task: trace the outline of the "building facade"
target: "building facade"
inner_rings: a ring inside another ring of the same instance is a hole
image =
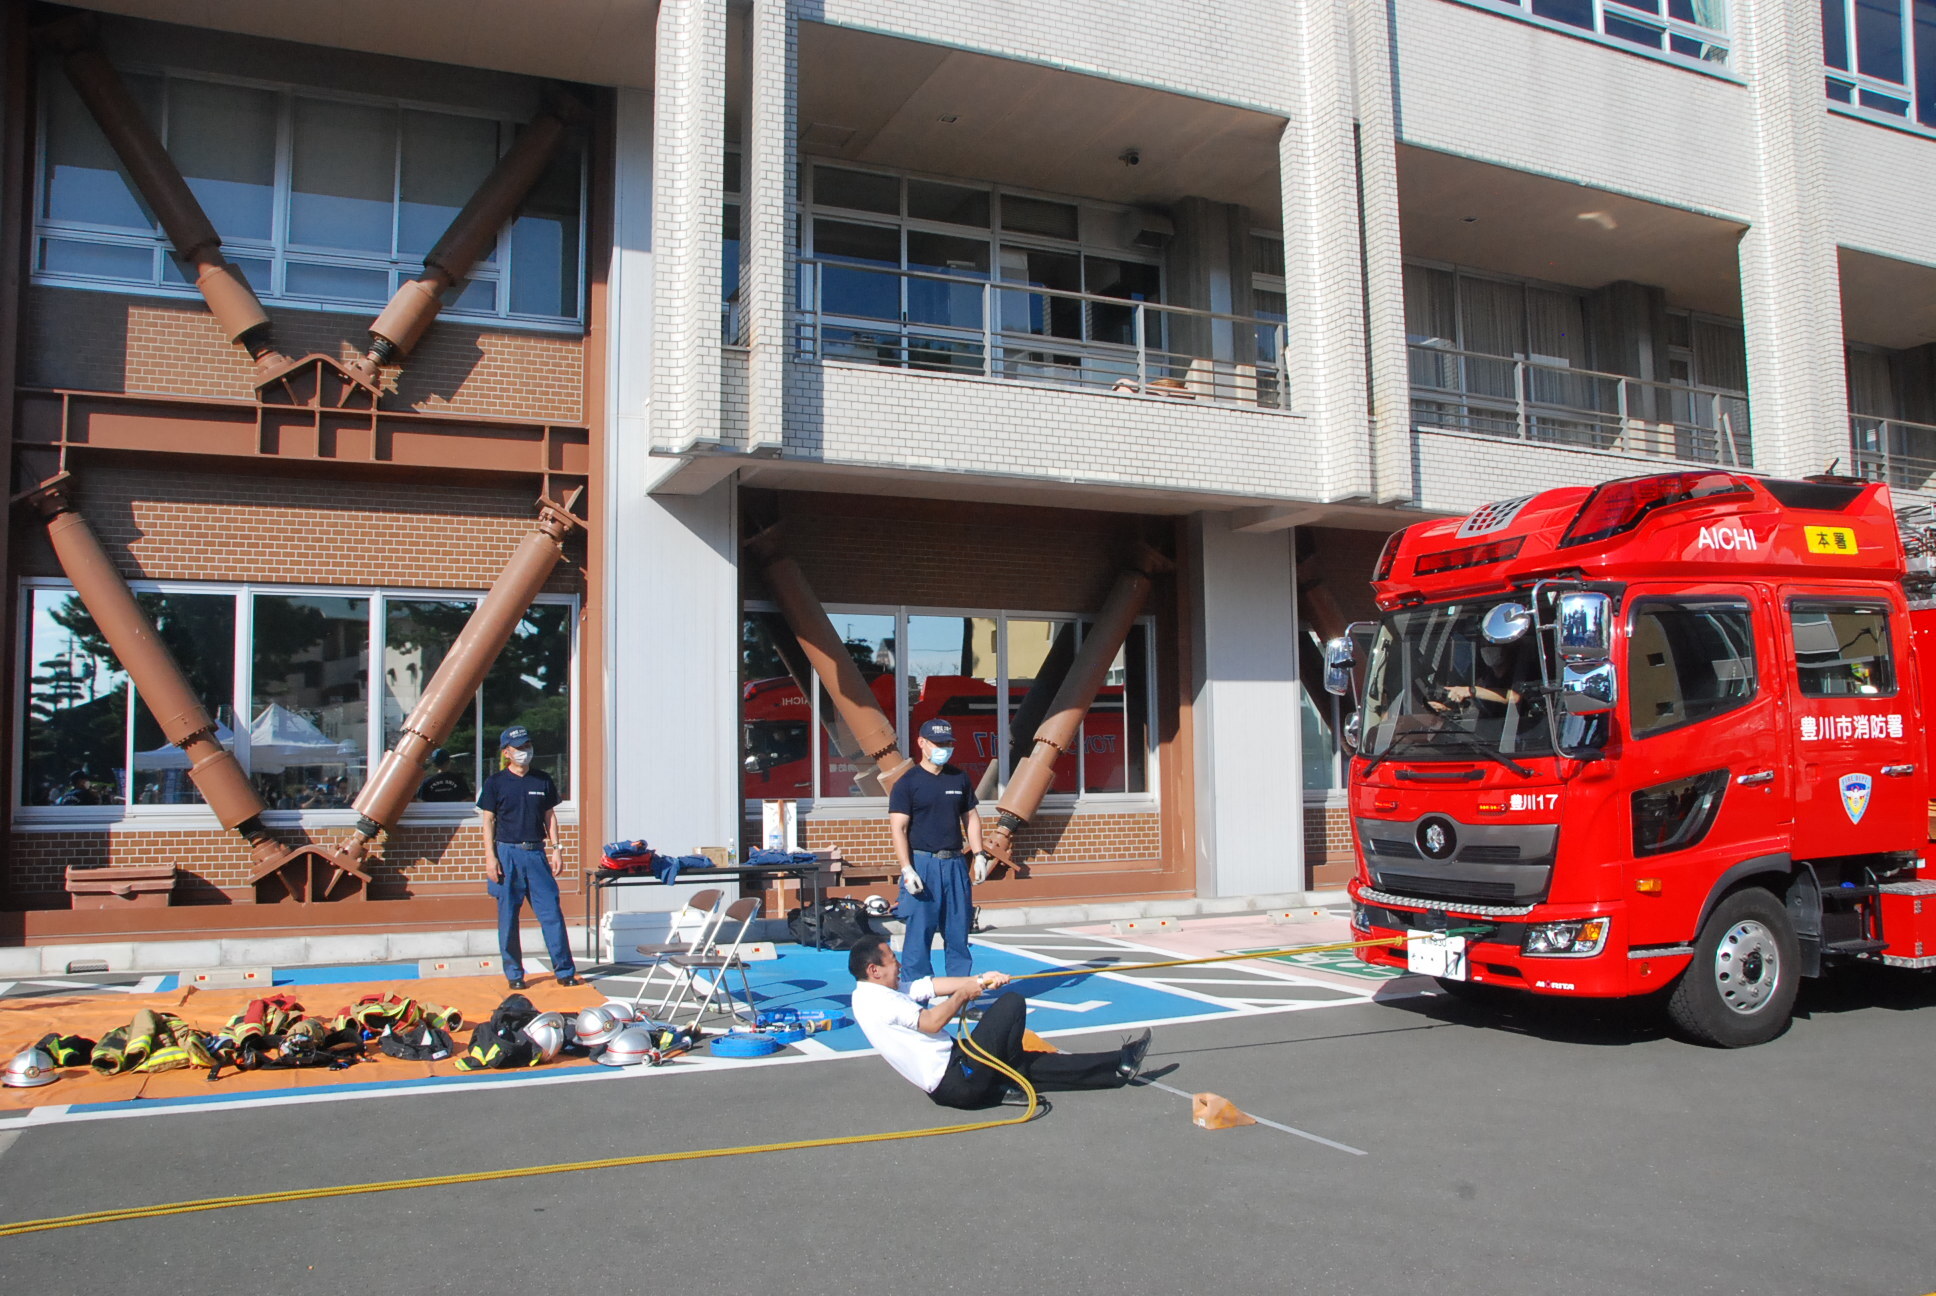
[[[503,726],[525,724],[566,794],[567,837],[587,868],[604,840],[643,838],[675,852],[756,842],[764,800],[796,800],[808,844],[841,847],[857,894],[892,886],[884,799],[846,707],[861,692],[899,735],[946,715],[992,816],[1072,660],[1095,659],[1099,688],[1014,844],[1026,868],[982,889],[993,906],[1280,896],[1340,884],[1347,870],[1337,704],[1318,687],[1319,640],[1371,612],[1366,580],[1391,529],[1532,491],[1691,464],[1884,477],[1914,501],[1936,471],[1936,240],[1921,217],[1936,189],[1936,0],[1435,0],[1052,5],[690,0],[537,8],[504,2],[305,10],[151,0],[87,12],[21,3],[7,8],[0,295],[1,424],[18,496],[57,480],[187,677],[281,843],[330,845],[370,824],[359,802],[481,599],[528,536],[540,498],[575,514],[574,534],[442,742],[443,769],[474,789]],[[341,900],[286,884],[207,802],[26,503],[6,540],[6,827],[0,940],[41,945],[142,936],[468,929],[487,925],[476,820],[465,801],[410,801]],[[203,301],[173,225],[102,119],[76,48],[106,61],[267,314],[242,347]],[[413,344],[391,345],[386,304],[449,260],[445,232],[545,129],[549,142]],[[74,908],[70,869],[173,865],[168,907]],[[832,679],[800,645],[803,588],[849,662]],[[1102,614],[1130,570],[1146,574],[1119,637]],[[314,383],[261,379],[266,336]]]

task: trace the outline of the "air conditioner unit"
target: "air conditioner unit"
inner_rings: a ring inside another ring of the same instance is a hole
[[[1160,212],[1144,209],[1134,209],[1124,216],[1119,227],[1119,243],[1123,246],[1147,250],[1161,250],[1174,237],[1175,226],[1168,216]]]

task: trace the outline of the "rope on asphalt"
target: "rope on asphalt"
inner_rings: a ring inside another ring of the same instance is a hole
[[[892,1142],[976,1132],[1024,1124],[1036,1116],[1040,1103],[1036,1092],[1025,1076],[975,1044],[970,1033],[959,1030],[956,1038],[966,1052],[1016,1083],[1028,1098],[1025,1109],[1017,1116],[909,1131],[882,1132],[711,1149],[617,1157],[387,1181],[244,1194],[90,1212],[0,1224],[1,1237],[250,1206],[273,1205],[370,1194],[749,1155]],[[1406,935],[1136,964],[1087,964],[1009,978],[1012,982],[1104,972],[1122,972],[1240,961],[1405,944]],[[1455,929],[1451,934],[1480,929]]]

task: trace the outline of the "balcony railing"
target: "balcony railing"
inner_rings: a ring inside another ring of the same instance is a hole
[[[1413,426],[1440,428],[1645,457],[1752,467],[1753,460],[1748,401],[1745,393],[1716,388],[1655,382],[1561,365],[1468,352],[1415,343],[1409,347]]]
[[[1895,489],[1936,494],[1936,426],[1877,416],[1854,415],[1850,418],[1852,475],[1886,483]]]
[[[802,259],[796,354],[803,358],[889,366],[948,374],[1285,411],[1290,398],[1281,360],[1286,346],[1285,325],[1258,319],[1113,297],[931,272]]]

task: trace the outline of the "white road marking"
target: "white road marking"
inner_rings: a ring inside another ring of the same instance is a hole
[[[1046,1008],[1071,1012],[1088,1012],[1095,1009],[1109,1006],[1114,1001],[1104,1000],[1090,1000],[1079,1003],[1064,1003],[1047,1000],[1031,1000],[1028,1005],[1031,1011],[1040,1008]]]
[[[0,1159],[3,1159],[18,1139],[21,1131],[13,1130],[0,1131]]]
[[[1244,1112],[1259,1124],[1353,1155],[1364,1156],[1369,1154],[1365,1151],[1298,1128],[1257,1116],[1253,1113]],[[1138,1083],[1190,1100],[1195,1099],[1193,1094],[1158,1081],[1144,1079]]]

